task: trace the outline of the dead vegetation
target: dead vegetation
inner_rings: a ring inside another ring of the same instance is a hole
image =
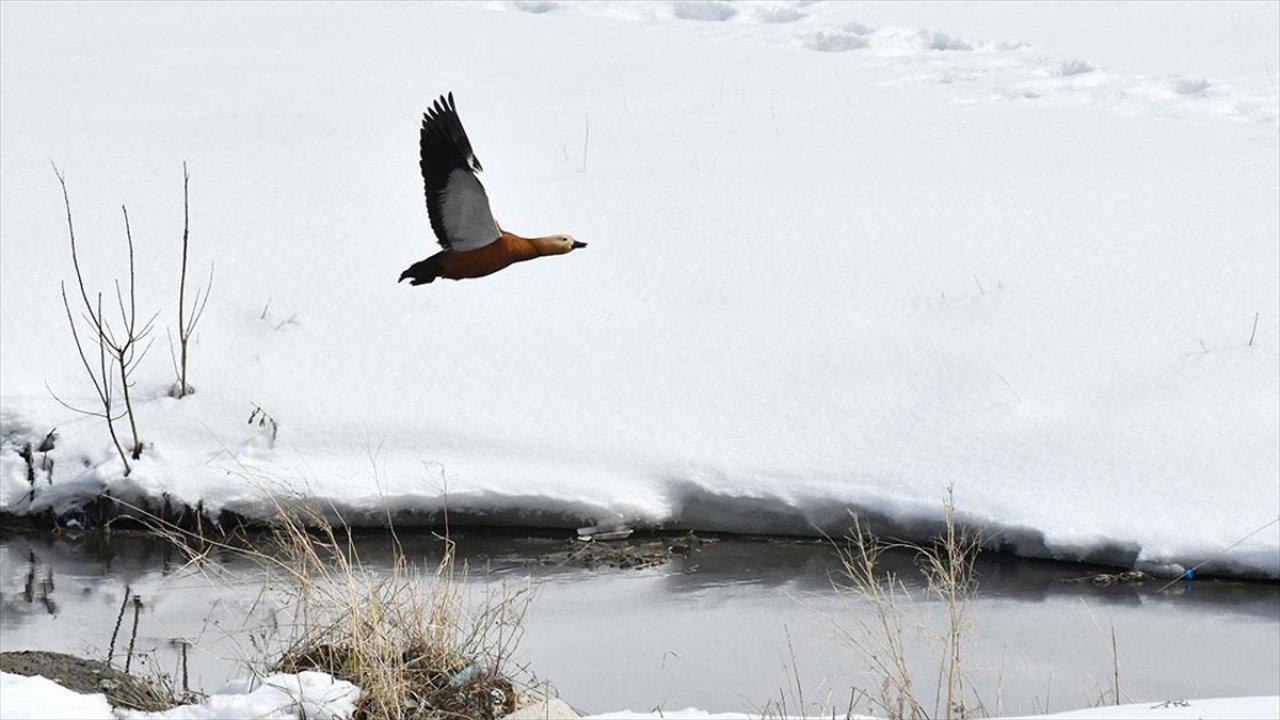
[[[943,507],[943,528],[930,543],[916,544],[881,539],[867,530],[857,516],[846,543],[837,547],[843,571],[837,582],[837,589],[850,595],[852,613],[833,622],[839,636],[864,664],[875,683],[869,688],[852,688],[846,705],[836,707],[828,700],[817,715],[851,717],[861,709],[891,720],[951,720],[990,715],[969,677],[965,658],[971,626],[967,604],[977,587],[973,566],[979,550],[979,536],[957,524],[954,501],[949,491]],[[925,578],[924,598],[942,607],[941,621],[931,621],[902,579],[884,565],[885,554],[891,551],[906,551],[914,555],[916,570]],[[908,633],[920,633],[933,641],[933,677],[923,675],[907,661]],[[794,701],[799,707],[789,707],[786,691],[767,703],[762,714],[775,718],[806,711],[797,675]]]
[[[622,569],[645,569],[663,565],[675,557],[688,556],[699,551],[704,545],[719,542],[718,539],[699,536],[691,532],[674,537],[662,536],[644,536],[637,538],[627,531],[579,537],[565,542],[565,549],[548,555],[543,563],[573,566],[591,569],[606,567]]]
[[[79,295],[83,305],[80,318],[88,334],[87,339],[82,339],[67,294],[65,281],[61,292],[65,313],[79,357],[101,405],[101,410],[75,407],[59,399],[63,405],[81,414],[103,418],[127,476],[133,470],[129,461],[141,458],[143,446],[138,430],[131,391],[134,373],[150,348],[149,336],[153,327],[155,314],[139,324],[137,311],[134,245],[127,210],[121,205],[127,247],[128,267],[128,286],[127,301],[118,279],[113,281],[120,318],[118,326],[104,314],[102,291],[98,291],[91,300],[79,257],[70,201],[65,177],[55,166],[54,170],[62,190],[70,249]],[[123,417],[127,419],[131,435],[127,454],[114,424]],[[123,401],[123,411],[116,410],[115,401],[117,384]],[[98,347],[96,362],[90,359],[92,352],[86,353],[86,345]]]
[[[1065,584],[1087,584],[1096,587],[1110,587],[1120,585],[1129,585],[1147,583],[1155,578],[1143,571],[1132,570],[1110,573],[1105,572],[1079,577],[1066,578],[1061,581]]]
[[[829,691],[822,701],[806,706],[801,681],[792,657],[794,684],[763,705],[762,717],[785,718],[797,715],[852,718],[863,712],[890,720],[958,720],[999,715],[1003,712],[998,679],[993,706],[979,693],[970,671],[975,667],[968,659],[973,626],[968,606],[978,587],[975,564],[982,541],[977,533],[958,524],[954,499],[949,490],[943,506],[943,524],[933,540],[921,544],[882,539],[866,529],[858,515],[853,517],[854,526],[844,544],[836,545],[842,569],[835,586],[852,600],[849,615],[832,619],[836,633],[863,664],[872,681],[865,687],[852,687],[845,702],[837,704]],[[1108,634],[1099,626],[1111,654],[1105,683],[1096,688],[1094,705],[1117,705],[1129,700],[1122,689],[1122,673],[1115,627]],[[1123,571],[1063,579],[1064,583],[1109,587],[1150,582],[1153,577],[1141,571]],[[931,641],[932,650],[923,666],[917,654],[908,659],[908,648],[918,636]],[[914,558],[908,567],[924,581],[922,588],[914,577],[907,581],[890,567],[903,567],[903,552]],[[1048,712],[1048,697],[1042,712]]]
[[[137,294],[137,272],[134,242],[127,208],[121,205],[128,264],[127,282],[123,285],[118,277],[112,280],[119,319],[105,306],[102,290],[90,292],[81,258],[65,175],[55,166],[53,170],[59,182],[64,202],[65,219],[79,303],[69,299],[66,281],[61,285],[61,297],[70,331],[82,366],[93,388],[97,403],[91,408],[73,406],[49,390],[62,405],[78,413],[103,419],[127,477],[133,470],[132,462],[141,459],[144,447],[139,431],[134,399],[135,375],[153,343],[152,331],[159,311],[139,318]],[[173,357],[177,380],[169,394],[180,398],[193,392],[188,380],[189,345],[204,311],[212,278],[212,266],[207,285],[196,290],[189,308],[186,295],[189,237],[188,173],[184,162],[183,200],[182,262],[179,277],[178,340],[181,358]],[[122,420],[127,422],[129,437],[126,445],[116,424]]]
[[[48,484],[52,485],[52,474],[54,466],[54,460],[48,455],[55,447],[58,436],[54,427],[37,445],[27,440],[18,452],[18,456],[23,460],[26,470],[26,477],[29,487],[28,501],[34,500],[36,492],[37,474],[43,472]],[[40,453],[40,458],[37,462],[35,453]]]
[[[326,521],[320,512],[280,506],[268,539],[234,545],[214,544],[265,569],[267,579],[263,593],[279,607],[279,636],[262,643],[265,656],[250,663],[260,673],[319,670],[348,681],[362,689],[354,719],[499,718],[515,710],[524,697],[512,674],[518,669],[511,657],[522,634],[522,621],[533,591],[529,586],[491,590],[474,603],[464,596],[461,581],[468,569],[455,563],[455,545],[447,534],[437,537],[445,552],[435,568],[416,567],[395,541],[391,566],[368,567],[362,562],[349,529]],[[182,545],[196,564],[208,562],[208,545],[201,547],[190,534],[164,530]]]
[[[182,256],[179,280],[178,315],[177,331],[179,350],[177,357],[173,355],[173,341],[170,335],[170,350],[176,376],[176,380],[169,393],[173,397],[181,399],[195,391],[188,381],[189,348],[191,339],[203,314],[213,279],[213,269],[211,264],[208,280],[203,288],[197,287],[189,310],[186,301],[186,286],[190,235],[189,228],[189,175],[185,161],[183,167],[183,211]]]

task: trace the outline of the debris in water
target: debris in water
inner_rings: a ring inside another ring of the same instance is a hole
[[[1107,587],[1115,585],[1142,583],[1154,579],[1147,572],[1133,570],[1116,573],[1100,573],[1088,576],[1064,579],[1063,583],[1076,584],[1090,584],[1096,587]]]
[[[578,540],[587,542],[594,541],[613,541],[626,539],[634,532],[630,529],[615,530],[591,534],[584,534],[579,530]]]

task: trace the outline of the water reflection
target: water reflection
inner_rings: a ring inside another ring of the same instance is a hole
[[[830,543],[723,538],[648,570],[584,569],[564,562],[573,543],[557,537],[516,537],[484,532],[454,535],[472,589],[529,578],[539,586],[520,660],[554,680],[565,696],[587,709],[701,706],[716,709],[750,709],[764,700],[797,663],[815,687],[865,686],[869,679],[837,639],[834,628],[857,604],[834,589],[843,571]],[[976,683],[1002,695],[1013,712],[1043,707],[1047,677],[1055,688],[1055,708],[1088,704],[1087,689],[1109,665],[1109,650],[1097,628],[1116,626],[1134,698],[1280,693],[1280,585],[1199,580],[1157,592],[1158,584],[1100,587],[1062,582],[1101,568],[984,554],[978,561],[979,593],[973,604]],[[192,684],[208,688],[241,671],[244,660],[263,656],[275,632],[290,621],[261,598],[258,570],[240,557],[212,554],[233,572],[209,578],[193,570],[185,555],[167,543],[140,536],[95,534],[77,538],[24,535],[0,536],[0,649],[43,648],[103,657],[127,587],[143,598],[138,648],[163,666],[176,664],[177,643],[190,643]],[[390,568],[392,540],[380,534],[363,534],[354,539],[365,567],[375,570]],[[431,568],[444,551],[440,539],[427,533],[399,535],[405,555]],[[883,558],[916,598],[924,584],[909,553],[892,553]],[[928,637],[909,637],[913,662],[928,668]]]
[[[53,599],[54,585],[53,568],[49,566],[39,567],[34,550],[29,550],[27,554],[27,570],[21,596],[26,606],[35,606],[37,599],[46,614],[56,615],[58,611],[57,603]],[[5,605],[10,604],[0,594],[0,601]],[[37,583],[37,574],[42,574],[41,580]]]

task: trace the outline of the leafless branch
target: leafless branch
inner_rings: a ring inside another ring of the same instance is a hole
[[[124,328],[124,343],[111,342],[112,349],[120,370],[122,394],[133,440],[131,455],[135,460],[140,458],[142,451],[142,443],[139,436],[130,391],[131,366],[136,367],[132,361],[135,345],[143,337],[137,333],[136,322],[136,281],[134,250],[130,225],[126,208],[122,204],[121,209],[123,214],[128,250],[129,274],[129,309]],[[117,293],[122,317],[125,317],[124,301],[119,298],[119,284],[117,280]]]
[[[97,417],[105,419],[109,417],[114,420],[119,419],[123,415],[109,416],[95,410],[91,410],[75,406],[69,403],[58,396],[46,382],[45,386],[50,395],[54,400],[67,409],[82,415]]]
[[[175,361],[177,381],[171,393],[174,397],[181,398],[191,393],[193,389],[188,382],[188,365],[190,340],[203,314],[212,285],[213,277],[213,267],[211,263],[208,281],[203,289],[197,288],[189,310],[186,301],[186,282],[189,252],[189,173],[185,161],[183,167],[183,206],[184,218],[182,238],[182,257],[180,275],[178,319],[177,331],[179,347],[179,359]]]
[[[113,423],[122,417],[128,420],[132,437],[128,456],[135,460],[140,458],[143,446],[139,435],[130,391],[133,385],[132,376],[150,346],[150,341],[138,352],[139,343],[147,337],[153,327],[154,315],[140,329],[137,324],[136,269],[134,246],[127,209],[121,205],[128,251],[129,273],[127,299],[118,278],[113,281],[121,325],[119,334],[105,317],[102,305],[102,293],[98,292],[96,304],[90,300],[79,256],[65,176],[54,166],[63,194],[71,252],[77,284],[85,308],[80,317],[89,335],[98,346],[98,361],[96,369],[84,351],[84,342],[77,327],[63,283],[62,298],[72,336],[83,365],[103,406],[103,411],[85,413],[105,419],[114,444],[123,462],[126,476],[132,469]],[[112,415],[117,370],[124,407],[122,415]],[[55,399],[66,407],[84,412],[64,402],[54,394]]]
[[[114,346],[114,342],[109,341],[102,319],[101,302],[101,293],[98,294],[96,310],[87,293],[78,256],[68,192],[64,175],[54,166],[54,171],[59,180],[63,195],[72,257],[78,286],[85,308],[84,321],[93,334],[99,352],[98,364],[96,369],[86,355],[83,342],[77,329],[65,288],[65,281],[61,285],[61,294],[66,315],[78,355],[103,408],[101,413],[90,411],[84,414],[104,418],[113,443],[122,461],[126,477],[132,470],[116,432],[114,422],[118,418],[112,415],[112,375],[108,370],[106,358],[108,344]],[[71,409],[85,412],[64,402],[50,391],[51,395],[60,403]]]

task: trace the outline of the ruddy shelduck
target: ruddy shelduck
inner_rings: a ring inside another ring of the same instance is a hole
[[[519,262],[544,256],[561,255],[587,246],[568,235],[524,238],[502,230],[493,217],[486,192],[475,173],[483,171],[458,116],[453,96],[449,93],[435,101],[424,115],[420,135],[420,160],[430,224],[443,250],[424,260],[415,263],[402,273],[399,281],[409,280],[411,285],[430,283],[440,277],[456,280],[486,276]]]

